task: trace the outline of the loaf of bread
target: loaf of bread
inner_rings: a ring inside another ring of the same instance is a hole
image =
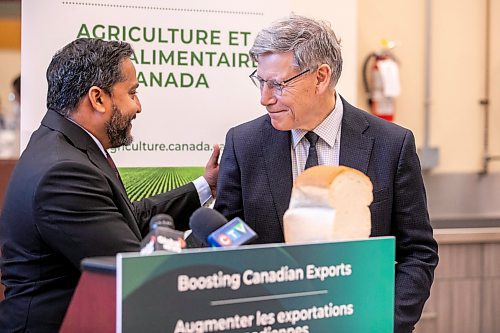
[[[371,217],[369,207],[373,199],[373,188],[370,179],[360,171],[344,166],[316,166],[306,170],[296,178],[291,197],[289,208],[285,213],[283,221],[285,241],[289,243],[316,241],[326,241],[356,239],[368,238],[371,232]]]

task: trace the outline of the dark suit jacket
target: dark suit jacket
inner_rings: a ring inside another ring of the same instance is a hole
[[[425,191],[413,135],[409,130],[375,117],[350,105],[343,99],[344,111],[341,128],[340,165],[352,167],[368,175],[374,186],[374,199],[370,207],[372,219],[372,236],[396,236],[396,249],[395,322],[395,332],[409,332],[420,317],[423,306],[430,293],[434,270],[438,261],[437,248],[428,216]],[[257,242],[264,243],[284,242],[282,219],[289,204],[293,180],[290,155],[291,135],[289,131],[279,131],[273,128],[269,117],[266,115],[231,129],[227,135],[220,166],[215,207],[229,219],[240,217],[259,235]]]
[[[148,232],[148,223],[151,217],[159,213],[167,213],[173,216],[177,229],[187,229],[190,214],[201,205],[194,184],[188,184],[173,191],[134,203],[130,202],[122,184],[116,177],[99,148],[89,135],[78,126],[53,111],[48,111],[39,128],[34,132],[13,173],[7,192],[0,223],[2,251],[2,282],[6,287],[5,294],[6,298],[0,305],[0,332],[32,331],[41,332],[57,332],[80,276],[80,261],[85,257],[114,255],[119,252],[136,251],[140,250],[140,241]]]

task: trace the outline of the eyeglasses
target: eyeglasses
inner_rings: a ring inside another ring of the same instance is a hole
[[[253,83],[257,87],[262,91],[265,83],[270,90],[272,90],[275,95],[281,95],[284,88],[292,81],[296,79],[309,72],[311,69],[307,69],[292,77],[288,79],[281,82],[278,82],[274,80],[265,80],[256,75],[257,69],[249,75],[249,76]]]

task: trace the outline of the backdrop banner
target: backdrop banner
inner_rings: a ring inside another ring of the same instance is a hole
[[[139,2],[127,0],[62,1],[58,0],[24,0],[22,4],[22,58],[23,96],[21,130],[21,150],[25,147],[32,132],[38,127],[45,112],[47,86],[45,72],[55,52],[76,38],[94,37],[109,40],[119,40],[131,43],[135,52],[132,60],[136,67],[142,111],[133,123],[134,144],[111,150],[132,200],[163,191],[187,182],[201,175],[215,143],[223,144],[225,134],[230,127],[262,115],[265,111],[259,103],[259,93],[248,77],[256,65],[247,54],[258,31],[276,19],[286,15],[290,12],[289,0],[243,2],[222,0],[213,1],[189,0],[144,0]]]

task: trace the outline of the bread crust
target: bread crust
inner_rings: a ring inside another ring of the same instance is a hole
[[[371,217],[369,206],[373,199],[373,187],[369,177],[355,169],[343,166],[316,166],[306,170],[297,177],[293,189],[289,208],[284,217],[285,240],[295,242],[301,239],[300,233],[309,225],[324,226],[318,230],[318,241],[368,238],[371,231]],[[334,221],[327,221],[322,217],[323,223],[318,224],[318,211],[324,209],[335,209],[333,216]],[[311,241],[311,236],[305,237],[304,241]],[[304,213],[304,209],[309,210],[310,214]],[[295,213],[300,210],[300,214]]]
[[[294,187],[308,186],[327,187],[331,184],[338,175],[344,172],[352,172],[362,177],[369,181],[369,178],[363,173],[355,169],[349,167],[343,166],[334,166],[320,165],[322,166],[317,166],[307,169],[298,176],[294,184]]]

